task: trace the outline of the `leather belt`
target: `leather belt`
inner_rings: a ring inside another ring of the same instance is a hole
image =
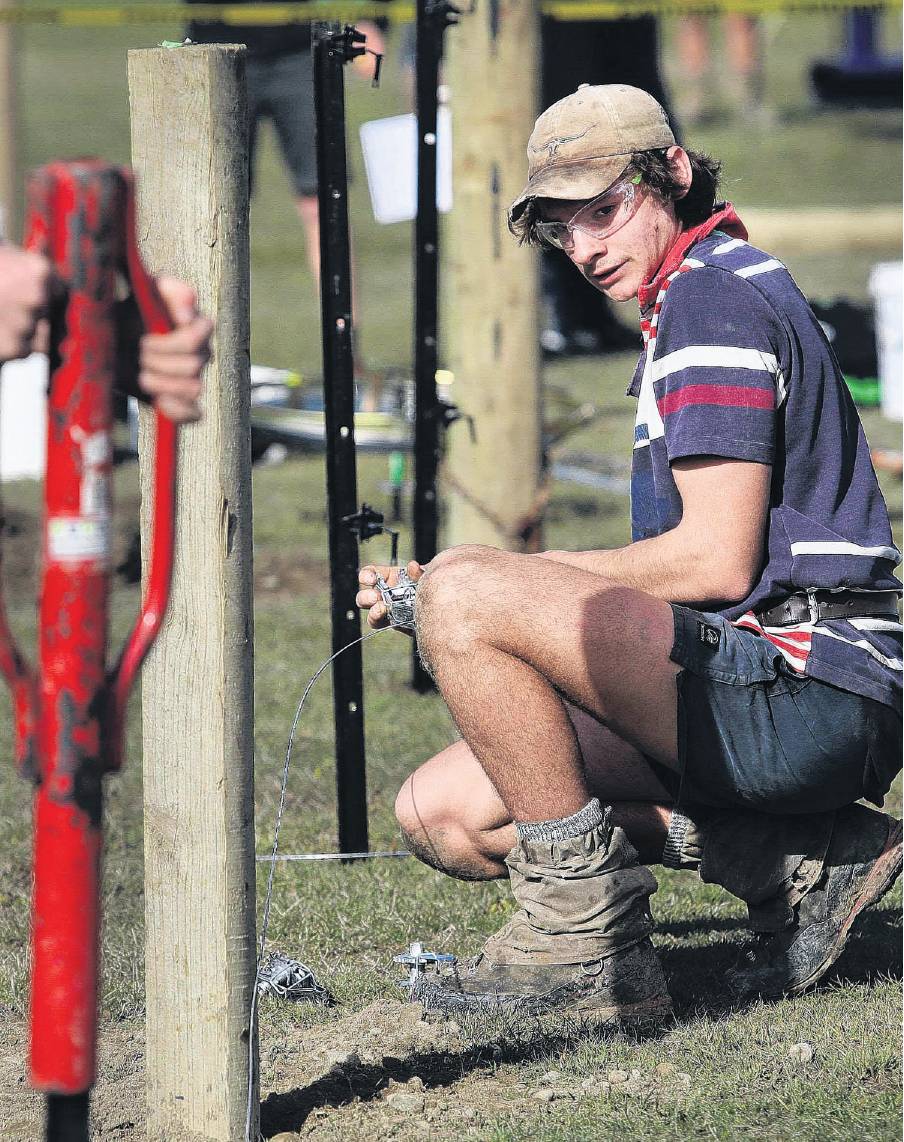
[[[763,626],[780,626],[812,621],[817,622],[828,619],[849,618],[879,615],[898,620],[897,608],[898,592],[893,590],[870,592],[854,591],[831,591],[814,589],[792,595],[779,604],[767,610],[756,612],[756,616]]]

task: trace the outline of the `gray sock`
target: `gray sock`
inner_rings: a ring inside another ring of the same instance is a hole
[[[599,798],[593,798],[583,809],[566,818],[537,822],[515,822],[516,831],[520,839],[528,841],[556,841],[581,835],[602,824],[604,817]]]

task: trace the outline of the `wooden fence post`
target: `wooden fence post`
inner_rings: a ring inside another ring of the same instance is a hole
[[[21,212],[17,195],[20,190],[18,172],[17,115],[16,73],[18,29],[14,23],[3,21],[0,25],[0,239],[18,241]],[[11,0],[0,0],[0,7],[8,7]]]
[[[535,119],[537,98],[538,6],[535,0],[515,4],[479,4],[474,14],[465,15],[448,38],[453,132],[453,206],[443,251],[450,296],[446,342],[455,379],[450,397],[462,412],[474,418],[476,441],[462,423],[450,430],[444,475],[444,496],[447,507],[446,546],[473,541],[513,550],[536,549],[540,536],[537,518],[541,439],[541,414],[538,307],[538,266],[535,252],[519,247],[507,230],[507,208],[526,181],[526,143]]]
[[[249,1010],[255,971],[255,878],[253,792],[253,669],[249,344],[248,163],[243,47],[218,45],[128,52],[133,162],[137,181],[140,248],[149,268],[184,278],[196,286],[201,309],[216,321],[213,358],[206,374],[203,421],[183,431],[179,456],[177,542],[172,595],[164,627],[145,666],[142,682],[146,920],[148,1138],[170,1139],[186,1135],[231,1142],[244,1138],[249,1065],[253,1073],[252,1138],[257,1139],[257,1043],[249,1050]],[[150,465],[142,462],[142,533],[147,536]],[[148,442],[153,422],[144,412],[141,443]]]

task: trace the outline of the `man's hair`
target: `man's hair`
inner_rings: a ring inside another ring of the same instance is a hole
[[[621,178],[641,175],[643,181],[662,198],[673,202],[678,220],[685,226],[692,226],[704,221],[711,215],[716,204],[722,163],[701,152],[687,151],[692,173],[692,183],[686,194],[682,185],[675,177],[666,158],[667,148],[637,152],[633,154]],[[541,219],[540,198],[529,199],[522,213],[515,219],[509,221],[509,229],[519,240],[519,244],[542,245],[536,233],[536,225]]]

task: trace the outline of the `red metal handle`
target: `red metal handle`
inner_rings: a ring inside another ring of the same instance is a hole
[[[138,618],[110,675],[110,697],[107,751],[109,768],[118,768],[121,763],[123,731],[128,696],[137,673],[161,627],[168,601],[174,554],[174,526],[176,498],[177,426],[158,409],[156,416],[156,436],[154,460],[153,535],[146,592]],[[133,192],[128,198],[126,222],[126,257],[130,283],[146,329],[153,333],[169,332],[173,326],[156,286],[141,262],[136,239],[135,200]]]
[[[36,794],[31,1011],[31,1078],[37,1088],[65,1096],[85,1093],[94,1081],[97,1008],[99,893],[102,840],[102,774],[120,764],[123,719],[129,686],[160,624],[166,604],[172,564],[176,426],[158,414],[154,533],[149,590],[116,669],[107,671],[106,650],[110,557],[112,387],[117,358],[115,316],[120,278],[128,276],[146,326],[157,333],[171,328],[164,305],[140,262],[135,244],[133,191],[130,173],[95,160],[51,164],[31,179],[27,245],[48,255],[67,290],[65,308],[51,323],[51,381],[49,397],[44,558],[40,606],[40,667],[31,717],[40,784]],[[22,724],[26,724],[28,673],[0,620],[0,666],[22,691]]]
[[[138,618],[110,675],[110,703],[108,710],[107,767],[113,769],[120,767],[124,722],[129,693],[137,673],[161,627],[167,605],[173,565],[177,426],[159,411],[156,415],[156,443],[155,452],[153,540],[146,592]]]

